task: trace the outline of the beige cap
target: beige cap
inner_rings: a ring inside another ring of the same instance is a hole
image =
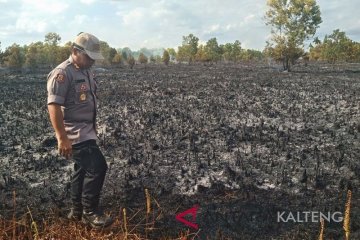
[[[74,41],[74,46],[80,49],[85,51],[90,58],[94,60],[103,60],[104,58],[101,53],[100,50],[100,42],[98,38],[91,34],[82,32],[83,33],[78,34]]]

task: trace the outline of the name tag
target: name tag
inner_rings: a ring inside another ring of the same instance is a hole
[[[78,79],[74,81],[76,82],[74,83],[81,83],[85,82],[85,79]]]

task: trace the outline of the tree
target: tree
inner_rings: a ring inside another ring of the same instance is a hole
[[[112,62],[114,58],[117,53],[116,49],[111,47],[110,46],[109,55],[109,59],[108,57],[109,62]]]
[[[130,54],[129,56],[128,54],[127,61],[127,62],[130,67],[130,69],[134,69],[133,68],[135,64],[135,60],[134,57]]]
[[[68,58],[69,58],[69,57],[71,53],[71,49],[72,43],[70,42],[68,42],[63,46],[58,47],[58,52],[56,61],[58,65],[59,64]]]
[[[190,64],[194,59],[198,49],[198,44],[199,38],[198,38],[192,34],[187,35],[189,36],[183,36],[182,46],[178,47],[178,60],[182,61],[183,60],[188,61]]]
[[[233,44],[232,52],[231,56],[232,56],[233,61],[238,62],[241,58],[242,51],[241,42],[238,40],[236,40]]]
[[[204,50],[206,55],[210,61],[218,62],[221,58],[222,53],[222,49],[218,46],[217,40],[216,38],[212,38],[208,40],[205,46],[205,48]]]
[[[53,46],[57,46],[59,43],[61,39],[60,35],[56,33],[52,32],[50,32],[45,35],[45,44],[48,44]]]
[[[167,50],[170,56],[170,61],[174,61],[176,58],[176,52],[174,48],[168,48]]]
[[[242,52],[242,56],[241,59],[245,61],[258,61],[262,59],[263,57],[263,55],[261,51],[250,49],[246,49],[245,51],[245,48]]]
[[[314,35],[321,22],[320,9],[315,0],[268,0],[267,3],[269,9],[265,14],[266,24],[272,26],[272,38],[267,47],[270,48],[269,53],[274,54],[274,58],[283,62],[284,70],[290,70],[290,63],[293,63],[298,58],[300,53],[303,52],[304,45],[304,41]]]
[[[335,29],[331,35],[326,35],[324,39],[323,44],[322,58],[332,63],[334,63],[337,61],[351,61],[352,52],[353,48],[352,49],[353,42],[346,36],[345,32],[343,32],[338,29]]]
[[[122,49],[121,52],[122,58],[125,62],[126,61],[128,60],[128,56],[132,55],[132,52],[130,48],[126,47]]]
[[[146,48],[141,48],[139,51],[139,52],[144,54],[146,57],[150,58],[151,54],[152,55],[154,54],[151,52],[152,51]]]
[[[205,51],[205,46],[201,44],[198,47],[197,53],[196,53],[195,57],[195,61],[202,62],[209,62],[210,60],[210,59]]]
[[[234,61],[233,58],[232,53],[233,45],[230,43],[226,43],[225,45],[221,45],[222,50],[223,54],[223,59],[226,61]]]
[[[148,62],[148,58],[146,57],[144,53],[141,52],[139,55],[138,60],[140,64],[146,64]]]
[[[58,57],[59,59],[58,54],[59,54],[58,50],[58,45],[61,39],[60,35],[56,33],[52,32],[50,32],[45,35],[45,38],[43,51],[45,55],[46,60],[46,63],[53,67],[60,62],[57,61]]]
[[[164,62],[162,60],[162,57],[158,55],[156,55],[155,58],[155,62],[160,64],[160,63]]]
[[[36,68],[38,66],[39,62],[39,52],[40,50],[36,44],[32,43],[31,43],[25,55],[25,65],[31,68]]]
[[[162,58],[162,60],[166,66],[168,66],[170,59],[170,55],[168,51],[166,50],[164,50]]]
[[[338,30],[340,29],[335,29],[331,35],[325,35],[323,42],[321,42],[317,37],[314,41],[315,46],[311,45],[310,50],[309,56],[311,60],[317,60],[326,61],[332,63],[339,61],[354,62],[360,61],[360,53],[358,47],[359,43],[353,41],[346,36],[345,32]]]
[[[113,58],[112,61],[113,64],[119,65],[122,61],[122,55],[121,54],[117,52]]]
[[[156,59],[154,55],[151,55],[149,60],[151,64],[152,63],[155,63],[156,61]]]
[[[112,61],[116,53],[116,49],[110,47],[108,43],[104,41],[100,41],[100,51],[104,59],[105,64],[110,64]]]
[[[23,65],[25,58],[23,50],[19,45],[14,43],[14,44],[6,48],[4,55],[5,56],[4,59],[5,65],[8,67],[15,68],[19,68]]]

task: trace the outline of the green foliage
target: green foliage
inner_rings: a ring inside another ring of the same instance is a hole
[[[193,61],[198,50],[198,44],[199,38],[198,38],[192,34],[187,35],[189,36],[183,36],[182,46],[179,46],[178,49],[177,60],[180,61],[188,61],[189,63]]]
[[[198,46],[198,50],[195,56],[195,60],[199,62],[206,62],[210,61],[210,59],[207,55],[205,51],[205,46],[201,44],[201,45]]]
[[[212,38],[207,41],[207,42],[204,49],[205,55],[209,61],[211,61],[216,62],[220,60],[222,55],[222,50],[219,46],[216,38]]]
[[[4,53],[4,62],[7,67],[16,68],[21,68],[24,63],[25,59],[24,48],[22,48],[17,44],[14,43],[14,44],[10,46],[7,48],[6,49]]]
[[[169,63],[170,59],[170,55],[168,51],[166,50],[164,50],[162,58],[163,63],[167,66]]]
[[[167,50],[170,56],[170,61],[171,61],[175,60],[177,56],[176,52],[174,48],[168,48]]]
[[[242,60],[248,61],[261,59],[262,53],[254,50],[246,50],[241,48],[241,43],[237,40],[233,43],[227,43],[224,45],[219,45],[216,38],[212,38],[207,41],[206,45],[198,45],[199,39],[191,33],[187,36],[183,36],[182,46],[178,47],[178,53],[174,48],[162,49],[164,48],[152,49],[142,48],[136,52],[127,47],[117,50],[114,48],[110,47],[108,43],[104,41],[100,41],[101,52],[105,59],[101,63],[107,65],[114,64],[127,63],[132,68],[135,64],[135,57],[141,63],[147,63],[149,59],[153,63],[162,63],[169,64],[169,62],[174,60],[191,62],[194,61],[201,61],[199,62],[212,61],[216,62],[222,60],[235,62]],[[59,42],[61,38],[57,33],[47,33],[43,42],[39,41],[26,46],[21,47],[15,44],[11,47],[7,48],[5,52],[0,52],[0,62],[8,66],[18,67],[24,66],[32,68],[36,68],[40,66],[54,67],[69,57],[71,51],[72,43],[68,42],[63,46],[59,46]]]
[[[135,65],[135,61],[134,57],[130,54],[129,56],[128,54],[127,61],[127,62],[130,68],[133,69],[134,65]]]
[[[245,61],[259,61],[263,59],[263,55],[261,51],[250,49],[246,49],[241,52],[241,59]]]
[[[221,45],[222,50],[223,54],[223,59],[226,61],[231,61],[236,62],[240,60],[241,60],[241,56],[242,52],[241,44],[239,40],[236,40],[233,44],[231,43],[226,43],[225,45]]]
[[[155,59],[154,55],[151,55],[149,60],[151,63],[155,63],[156,61],[156,57]]]
[[[122,59],[125,61],[127,61],[129,56],[133,55],[132,54],[132,52],[130,48],[126,47],[121,50]]]
[[[116,49],[111,47],[110,46],[109,55],[109,59],[108,57],[109,62],[113,62],[112,61],[117,53]]]
[[[113,59],[117,52],[115,48],[110,47],[108,43],[104,41],[100,41],[100,48],[101,54],[102,54],[104,58],[103,62],[106,64],[111,64]]]
[[[56,65],[60,64],[62,62],[66,59],[71,55],[71,42],[67,42],[64,46],[58,47],[56,59]]]
[[[113,64],[119,65],[122,61],[122,55],[121,54],[117,52],[113,58],[112,61]]]
[[[317,39],[317,42],[314,41],[315,46],[310,46],[310,60],[317,60],[326,61],[332,63],[339,62],[337,61],[344,62],[359,62],[360,58],[359,43],[353,41],[346,36],[345,32],[343,32],[338,29],[335,29],[332,34],[325,36],[323,42]]]
[[[313,36],[322,21],[321,19],[319,6],[316,4],[316,0],[268,0],[267,3],[269,9],[265,14],[266,24],[272,26],[272,37],[271,41],[267,46],[268,50],[267,51],[272,57],[283,62],[284,69],[290,70],[290,64],[300,57],[303,50],[303,45],[305,40]]]
[[[45,38],[43,48],[42,50],[45,55],[46,61],[47,64],[52,66],[53,67],[59,63],[58,60],[58,55],[63,53],[59,53],[59,49],[58,45],[61,39],[60,35],[56,33],[52,32],[45,34]]]
[[[28,50],[25,55],[25,65],[31,68],[34,68],[38,66],[40,58],[39,56],[40,54],[40,49],[36,44],[32,43],[28,48]]]
[[[141,64],[146,64],[148,62],[148,58],[146,57],[144,53],[141,52],[138,58],[138,62]]]
[[[61,39],[60,35],[56,33],[52,32],[50,32],[45,35],[45,44],[51,45],[53,46],[57,46],[59,43]]]
[[[159,64],[163,62],[162,60],[162,56],[157,55],[153,58],[155,58],[155,62]]]

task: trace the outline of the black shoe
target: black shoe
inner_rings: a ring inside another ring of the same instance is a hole
[[[100,228],[104,228],[111,225],[113,223],[113,219],[111,217],[104,214],[100,212],[88,212],[84,211],[82,215],[82,221],[83,223],[91,226],[91,227],[99,229]]]
[[[67,216],[68,219],[71,220],[76,221],[80,221],[82,218],[82,212],[81,210],[77,210],[73,208],[72,207],[68,215]]]

